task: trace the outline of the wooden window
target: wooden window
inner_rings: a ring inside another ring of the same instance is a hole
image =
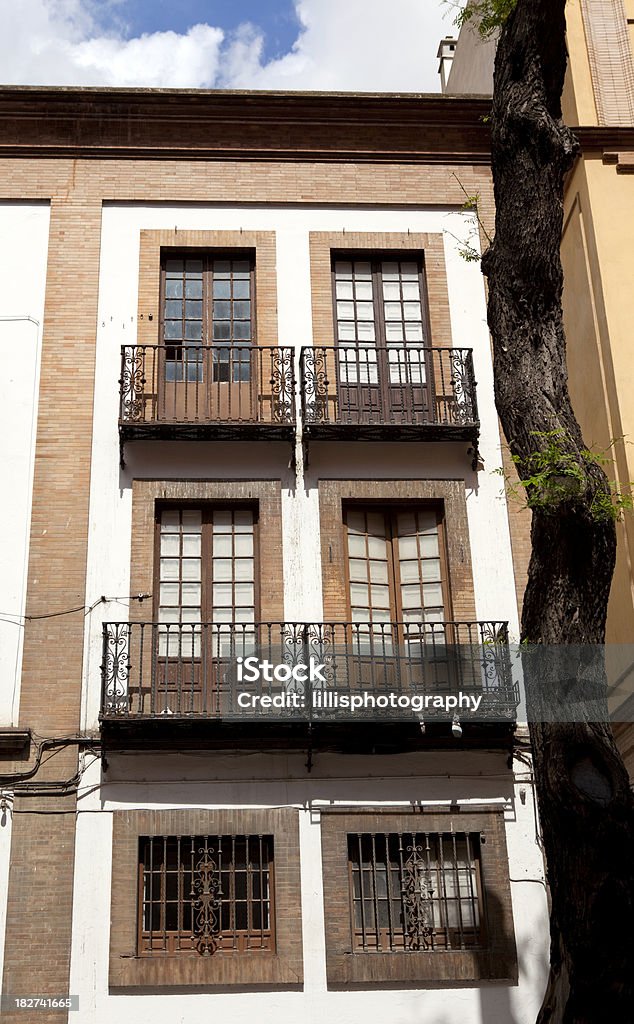
[[[232,255],[206,254],[201,255],[168,253],[164,255],[162,264],[161,339],[166,349],[165,381],[202,382],[206,372],[213,382],[241,383],[250,381],[251,359],[249,349],[255,338],[254,297],[254,260],[244,254]],[[211,363],[208,371],[203,348],[207,345],[213,346]]]
[[[485,809],[415,808],[323,808],[321,817],[324,900],[328,983],[347,986],[407,983],[425,987],[425,982],[453,986],[483,979],[517,982],[517,966],[503,809],[502,805]]]
[[[257,613],[256,513],[252,507],[164,507],[157,510],[157,548],[155,593],[158,597],[156,614],[159,625],[159,656],[164,657],[200,658],[202,645],[201,623],[212,623],[212,656],[221,657],[236,653],[236,642],[241,652],[253,643]]]
[[[427,384],[428,372],[423,346],[430,344],[424,274],[422,258],[410,254],[375,258],[335,258],[333,262],[333,289],[337,344],[339,348],[339,381],[344,384],[382,385],[387,389],[404,385],[422,387]],[[365,401],[376,406],[377,399],[370,394]]]
[[[351,504],[344,510],[346,537],[350,615],[352,623],[366,624],[368,632],[381,633],[389,622],[403,623],[411,637],[414,625],[439,623],[449,618],[449,592],[441,515],[436,506],[396,507],[392,509]]]
[[[348,835],[349,878],[354,949],[368,951],[406,951],[465,949],[480,948],[484,941],[480,863],[480,833],[423,833],[399,832],[395,833],[360,833]]]
[[[208,956],[218,953],[243,953],[274,950],[273,837],[268,835],[162,836],[139,837],[138,955],[186,953]]]

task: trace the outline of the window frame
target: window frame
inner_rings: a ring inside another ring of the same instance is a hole
[[[262,940],[268,940],[261,946],[244,947],[249,935],[249,929],[232,928],[228,937],[220,926],[216,936],[217,948],[212,955],[223,955],[240,956],[249,953],[275,953],[275,910],[276,906],[274,837],[269,834],[243,836],[235,833],[218,836],[162,836],[152,835],[139,837],[139,860],[137,906],[138,925],[137,955],[141,957],[152,957],[165,955],[186,956],[196,955],[193,947],[179,944],[188,938],[194,937],[192,920],[192,929],[156,929],[150,928],[149,932],[144,929],[143,920],[146,902],[144,886],[146,861],[144,855],[144,845],[162,839],[165,843],[175,839],[179,842],[196,839],[214,842],[219,839],[225,843],[235,840],[260,840],[263,856],[262,865],[266,864],[268,917],[268,927],[259,929]],[[158,904],[160,913],[166,915],[168,901],[167,896],[166,867],[161,872],[161,892],[158,900],[151,898],[149,907]],[[153,947],[154,931],[163,933],[166,948]],[[183,891],[181,904],[193,903]],[[234,879],[235,891],[235,863],[229,873]],[[245,902],[249,903],[253,899],[250,895]],[[227,944],[233,940],[236,946]]]
[[[255,248],[218,248],[185,246],[176,248],[161,246],[160,253],[160,265],[158,343],[164,347],[179,347],[176,341],[165,338],[166,264],[169,259],[198,259],[203,261],[203,317],[202,341],[193,344],[213,347],[216,343],[219,347],[246,346],[257,346],[256,252]],[[250,267],[251,339],[247,341],[214,341],[213,337],[205,334],[213,328],[213,275],[212,266],[214,261],[223,259],[249,261]],[[185,339],[182,338],[180,347],[184,347]]]
[[[421,510],[433,510],[436,514],[442,591],[444,611],[444,621],[452,621],[453,616],[452,607],[451,584],[447,546],[445,509],[443,502],[418,500],[406,501],[386,501],[378,500],[351,499],[342,501],[342,523],[347,620],[352,623],[352,608],[350,572],[349,564],[350,556],[348,534],[347,514],[349,510],[370,511],[382,513],[385,518],[390,536],[386,537],[388,554],[388,584],[390,591],[390,613],[395,612],[390,622],[403,623],[401,599],[399,591],[400,581],[397,547],[398,534],[393,530],[399,513],[415,512]]]
[[[301,989],[303,978],[300,861],[299,854],[299,811],[295,808],[198,810],[189,808],[178,810],[122,810],[113,812],[111,921],[110,936],[109,985],[112,990],[149,989],[164,986],[223,988],[229,986],[260,988]],[[160,952],[156,955],[138,955],[139,839],[149,835],[229,835],[268,835],[273,837],[275,873],[275,950],[254,949],[234,954],[227,951],[210,956]]]
[[[428,982],[449,987],[486,980],[517,984],[518,973],[503,809],[501,805],[489,805],[476,811],[417,807],[334,807],[321,809],[321,826],[327,973],[328,988],[346,988],[352,985],[371,987],[381,984],[424,984]],[[480,871],[484,896],[484,917],[483,948],[418,950],[366,950],[355,948],[353,906],[348,851],[348,835],[356,833],[448,833],[478,832],[483,836],[480,847]]]
[[[423,329],[423,341],[419,343],[409,342],[413,346],[428,348],[432,346],[431,324],[429,302],[429,292],[425,264],[425,249],[395,249],[354,249],[350,250],[330,249],[331,265],[331,291],[333,334],[335,347],[345,347],[345,343],[339,339],[336,288],[336,275],[335,266],[338,261],[357,262],[370,262],[373,294],[374,319],[376,334],[375,343],[358,341],[349,344],[372,347],[385,351],[391,347],[407,349],[408,344],[405,340],[400,346],[395,343],[387,344],[384,310],[382,306],[382,274],[380,268],[381,262],[416,262],[418,266],[418,277]]]
[[[161,512],[169,510],[202,510],[201,551],[201,623],[213,623],[211,615],[213,576],[205,577],[205,564],[211,569],[213,554],[211,546],[211,531],[213,512],[218,510],[251,511],[253,515],[254,601],[254,623],[259,623],[261,610],[260,601],[261,581],[259,501],[207,500],[186,499],[181,501],[174,500],[156,501],[154,511],[153,564],[152,568],[153,621],[158,622],[160,595],[161,521]]]

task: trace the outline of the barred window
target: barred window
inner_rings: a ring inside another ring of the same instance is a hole
[[[482,948],[484,940],[482,891],[480,865],[480,833],[357,833],[348,835],[348,858],[354,949],[366,951],[391,951],[454,950]]]
[[[164,836],[139,837],[139,904],[138,955],[190,953],[208,956],[218,953],[241,953],[274,949],[273,837],[269,835]]]

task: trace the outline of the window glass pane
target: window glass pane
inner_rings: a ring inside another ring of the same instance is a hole
[[[178,558],[160,558],[160,569],[161,579],[166,581],[179,579],[179,567],[180,563]]]
[[[179,279],[166,279],[165,286],[165,295],[167,299],[179,299],[183,297],[183,282]]]
[[[252,584],[248,583],[236,583],[234,587],[235,603],[238,606],[252,606],[254,603],[254,588]]]
[[[368,572],[368,564],[365,560],[350,558],[349,563],[350,579],[358,581],[366,581]],[[372,565],[381,564],[372,562]]]
[[[390,601],[389,586],[373,585],[371,588],[371,602],[373,608],[390,608]]]
[[[213,526],[214,532],[231,532],[233,521],[233,514],[231,510],[226,510],[215,510],[213,513]]]
[[[422,324],[408,322],[405,325],[405,340],[412,342],[422,342],[424,339],[423,328]]]
[[[167,534],[162,532],[160,545],[161,551],[161,555],[166,556],[178,556],[180,553],[180,540],[177,534]]]
[[[245,279],[234,279],[233,286],[233,295],[234,299],[250,299],[250,278]]]
[[[348,319],[350,320],[354,318],[354,304],[351,302],[338,300],[337,303],[337,316],[341,319]]]
[[[185,327],[185,338],[191,341],[202,342],[202,321],[191,320],[186,322]]]
[[[372,321],[374,318],[374,311],[373,304],[370,302],[361,301],[356,303],[356,315],[358,320],[365,321]]]
[[[365,300],[371,302],[373,295],[372,282],[360,279],[356,278],[354,288],[354,293],[357,300]]]
[[[250,262],[245,260],[234,260],[232,263],[232,270],[235,277],[241,277],[250,276]]]
[[[384,538],[379,537],[369,536],[368,539],[368,553],[370,558],[379,559],[384,559],[386,556],[386,542]]]
[[[375,342],[375,327],[374,323],[359,322],[357,325],[357,340],[361,342]]]
[[[353,299],[353,286],[352,281],[337,279],[336,282],[336,295],[337,299]]]
[[[215,276],[213,283],[213,299],[230,299],[231,295],[231,283],[229,279],[222,279]]]
[[[358,606],[369,607],[369,588],[359,583],[352,582],[350,585],[350,589],[351,605]]]
[[[225,581],[233,579],[233,563],[231,558],[214,558],[212,567],[213,573],[213,579],[216,581]]]
[[[188,556],[200,556],[201,552],[201,534],[191,533],[193,534],[185,534],[182,539],[182,545],[183,555]]]
[[[254,560],[251,558],[237,558],[235,561],[235,580],[254,580]]]
[[[200,510],[183,510],[182,515],[182,524],[184,533],[194,533],[200,531],[202,519],[202,515]]]
[[[213,600],[214,606],[227,606],[233,604],[233,587],[231,583],[220,583],[213,585]]]
[[[338,278],[352,278],[352,263],[348,261],[335,261],[335,273]]]
[[[203,285],[202,278],[197,278],[187,277],[185,285],[185,294],[188,299],[202,299],[203,293]]]
[[[388,566],[386,561],[371,560],[369,564],[370,570],[370,577],[373,583],[388,583]]]
[[[160,604],[166,606],[177,606],[179,603],[179,587],[178,583],[162,583],[160,586]]]
[[[423,596],[425,607],[440,606],[442,603],[442,587],[440,583],[423,583]]]
[[[401,286],[402,290],[402,296],[404,300],[412,300],[416,301],[420,299],[420,292],[418,280],[414,282],[410,281],[403,281]]]
[[[201,587],[199,583],[184,583],[181,585],[182,593],[182,605],[200,605],[201,601]]]
[[[200,581],[201,577],[201,564],[200,559],[182,559],[182,576],[183,580]]]
[[[235,532],[251,532],[253,527],[253,512],[250,510],[236,510],[234,514],[234,526]]]
[[[365,557],[366,553],[366,546],[365,537],[349,533],[348,538],[348,546],[350,555],[354,557]]]
[[[420,321],[422,318],[421,302],[405,302],[403,305],[404,319],[408,321]]]
[[[389,342],[402,342],[404,337],[404,332],[402,323],[398,322],[386,323],[386,340]]]
[[[367,279],[371,278],[371,266],[370,262],[364,261],[354,261],[354,274],[355,278]]]
[[[233,553],[232,535],[215,534],[213,540],[213,555],[219,557],[230,557]]]
[[[173,300],[167,300],[165,303],[165,316],[168,318],[178,318],[182,317],[183,311],[183,304],[181,301]]]
[[[244,535],[236,534],[235,539],[235,552],[236,556],[249,557],[253,555],[253,536],[245,534]]]

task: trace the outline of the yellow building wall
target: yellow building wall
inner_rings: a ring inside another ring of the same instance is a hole
[[[598,118],[588,56],[586,37],[583,21],[580,0],[568,0],[566,8],[567,43],[569,55],[569,61],[562,99],[562,109],[565,122],[571,126],[578,125],[590,126],[598,124]]]
[[[567,339],[570,394],[587,444],[600,451],[610,448],[611,462],[605,467],[609,477],[626,485],[634,479],[634,350],[631,342],[632,322],[630,296],[634,288],[633,266],[629,255],[634,234],[634,182],[629,176],[617,175],[615,167],[603,163],[601,152],[579,161],[567,185],[565,223],[562,245],[562,260],[565,277],[563,304]],[[617,565],[612,587],[608,619],[608,643],[634,643],[634,513],[628,511],[617,525],[618,547]]]

